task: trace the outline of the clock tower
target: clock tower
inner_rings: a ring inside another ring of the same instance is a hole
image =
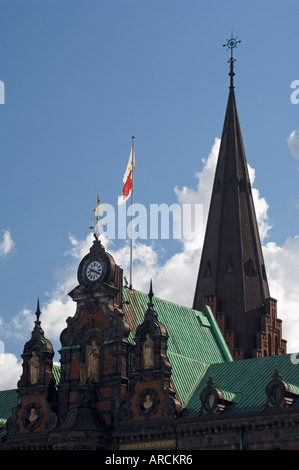
[[[69,294],[77,305],[75,316],[67,318],[67,326],[62,332],[60,337],[61,343],[60,355],[61,369],[61,378],[58,386],[59,404],[58,414],[60,424],[52,435],[52,444],[55,449],[68,448],[73,448],[74,440],[79,442],[84,434],[97,449],[105,448],[107,436],[107,431],[115,422],[118,410],[126,395],[128,384],[128,353],[130,346],[128,341],[129,327],[124,318],[124,313],[122,309],[122,270],[115,262],[112,256],[107,252],[95,232],[94,240],[89,252],[80,262],[77,273],[78,285]],[[65,440],[69,438],[69,445]]]

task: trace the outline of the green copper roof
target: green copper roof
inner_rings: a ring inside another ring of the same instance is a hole
[[[185,403],[207,369],[209,364],[216,363],[221,363],[233,360],[217,324],[212,312],[209,307],[205,307],[203,313],[168,301],[153,297],[154,308],[157,313],[159,321],[165,325],[169,336],[167,346],[167,353],[169,360],[172,365],[172,379],[178,394],[182,402]],[[126,312],[126,319],[130,326],[131,331],[129,339],[134,344],[134,338],[137,326],[143,322],[145,313],[147,309],[149,300],[148,295],[136,290],[131,290],[124,288],[123,292],[124,308]]]
[[[57,385],[60,381],[60,366],[56,365],[53,365],[52,370],[53,375],[55,379]]]
[[[168,351],[168,357],[170,362],[172,366],[172,380],[175,385],[178,394],[183,404],[185,404],[193,392],[201,377],[205,375],[206,370],[210,367],[208,364],[183,356],[179,354]]]
[[[204,375],[186,404],[185,408],[189,416],[197,416],[201,408],[200,395],[202,391],[207,385],[208,379],[211,377],[214,381],[216,387],[225,392],[226,398],[228,397],[232,404],[224,413],[228,414],[251,413],[264,411],[265,406],[267,399],[265,389],[267,385],[272,379],[275,370],[279,371],[282,380],[290,385],[290,392],[298,394],[299,390],[299,364],[292,363],[292,354],[287,355],[273,356],[255,359],[250,359],[219,364],[211,364],[207,369]],[[292,408],[299,408],[299,399],[293,403]]]
[[[11,415],[11,408],[17,404],[17,392],[14,388],[13,390],[6,390],[5,393],[0,393],[0,411],[1,409],[0,421],[4,421],[8,419]]]
[[[8,418],[12,415],[12,408],[16,406],[17,404],[17,400],[18,396],[17,391],[13,389],[14,390],[8,390],[1,392],[0,393],[0,439],[6,432],[6,422]]]
[[[165,325],[169,336],[168,343],[168,352],[178,354],[208,364],[233,360],[227,346],[220,332],[217,324],[209,307],[205,307],[204,311],[200,312],[180,305],[154,297],[153,299],[154,309],[158,315],[158,320]],[[147,309],[149,300],[147,294],[135,290],[123,289],[124,304],[124,308],[126,312],[126,317],[131,329],[131,340],[133,340],[137,326],[143,322],[144,316]]]

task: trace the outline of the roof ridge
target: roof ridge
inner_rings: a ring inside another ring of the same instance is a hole
[[[153,299],[157,299],[157,300],[162,302],[166,302],[170,304],[175,305],[179,307],[194,311],[194,312],[198,312],[203,313],[203,311],[195,309],[196,308],[186,306],[170,300],[165,299],[161,297],[155,295],[154,294]],[[138,289],[128,289],[128,288],[124,286],[123,289],[124,290],[130,290],[136,292],[137,292],[148,297],[148,294]]]

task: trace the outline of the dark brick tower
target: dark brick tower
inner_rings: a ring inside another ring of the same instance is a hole
[[[69,294],[77,304],[76,314],[67,320],[68,327],[61,332],[61,376],[58,388],[59,400],[58,412],[60,424],[52,438],[52,444],[55,449],[79,447],[87,436],[90,442],[90,448],[100,449],[106,446],[107,431],[115,422],[120,404],[124,401],[127,390],[128,375],[127,366],[129,325],[124,321],[124,314],[121,308],[122,282],[122,270],[114,261],[111,255],[107,252],[96,236],[89,253],[81,260],[78,270],[78,277],[79,285],[72,290]],[[66,435],[70,441],[66,443]]]
[[[53,360],[54,352],[52,344],[44,335],[40,320],[41,314],[38,301],[36,313],[36,319],[34,328],[31,335],[31,339],[25,343],[22,356],[23,360],[22,367],[22,374],[17,386],[18,400],[17,406],[12,411],[12,415],[7,423],[8,438],[12,449],[17,448],[48,448],[47,434],[56,427],[58,419],[57,416],[57,396],[55,388],[55,379],[53,373]]]
[[[233,80],[234,74],[234,60],[231,55],[230,64],[230,88],[219,153],[212,193],[206,231],[194,299],[193,308],[200,310],[206,304],[211,306],[234,358],[239,359],[286,353],[286,343],[281,338],[281,321],[276,318],[276,301],[270,295],[255,211],[236,103]],[[227,46],[232,50],[237,43],[232,37]]]
[[[130,391],[127,395],[126,399],[119,411],[119,420],[123,425],[127,425],[129,421],[143,421],[147,422],[150,418],[158,419],[165,418],[172,420],[180,414],[182,406],[175,389],[171,380],[171,371],[172,367],[167,356],[167,348],[168,334],[165,325],[159,321],[157,313],[154,309],[152,283],[150,287],[148,307],[144,315],[144,320],[137,328],[134,340],[135,344],[134,354],[130,374]]]

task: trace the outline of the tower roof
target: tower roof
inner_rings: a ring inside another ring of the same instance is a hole
[[[193,308],[200,310],[204,307],[204,297],[216,296],[218,300],[218,311],[224,311],[228,320],[227,329],[234,329],[237,333],[242,347],[246,343],[248,325],[257,332],[258,311],[264,304],[265,299],[270,297],[254,205],[246,158],[241,131],[236,102],[233,79],[234,74],[233,69],[234,60],[231,56],[230,63],[230,84],[229,93],[212,193],[204,243],[199,270],[194,299]],[[247,318],[245,312],[256,312]]]
[[[31,339],[25,343],[23,354],[31,353],[33,347],[37,347],[44,352],[47,352],[54,355],[53,347],[51,341],[45,338],[43,330],[41,326],[40,315],[41,315],[39,299],[38,298],[37,304],[37,308],[35,313],[36,319],[34,323],[34,327],[31,334]]]

